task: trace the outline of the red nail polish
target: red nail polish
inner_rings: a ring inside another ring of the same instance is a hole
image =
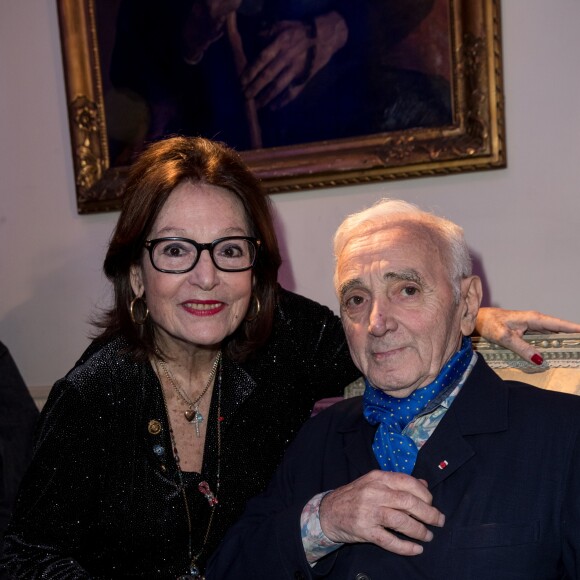
[[[534,354],[531,359],[533,363],[539,366],[540,365],[543,363],[543,357],[538,354]]]

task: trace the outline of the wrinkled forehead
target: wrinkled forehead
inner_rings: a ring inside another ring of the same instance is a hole
[[[444,244],[438,233],[419,220],[407,219],[383,224],[369,224],[355,232],[346,243],[337,259],[337,272],[348,263],[352,267],[359,261],[366,263],[373,261],[388,261],[395,260],[399,262],[424,262],[439,266],[444,267]]]

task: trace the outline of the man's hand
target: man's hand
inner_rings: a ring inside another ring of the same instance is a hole
[[[333,11],[317,17],[312,25],[315,29],[310,31],[308,25],[300,21],[279,21],[265,35],[269,40],[269,44],[258,57],[244,72],[241,77],[242,88],[247,99],[255,98],[258,108],[269,106],[273,109],[279,109],[298,96],[312,77],[328,64],[333,55],[345,45],[348,37],[348,29],[344,20],[338,13]]]
[[[321,503],[319,513],[322,530],[329,539],[338,543],[350,543],[369,542],[397,554],[409,556],[419,554],[424,550],[421,545],[409,540],[430,541],[434,535],[426,526],[431,525],[441,527],[444,523],[444,515],[431,505],[432,497],[425,482],[403,473],[377,471],[371,472],[349,484],[335,490],[326,495]],[[393,531],[405,536],[411,540],[400,539]]]
[[[476,322],[476,332],[486,339],[514,352],[523,358],[536,364],[542,364],[542,358],[539,352],[522,338],[525,332],[530,331],[540,333],[558,332],[573,333],[580,333],[580,324],[575,323],[542,314],[536,311],[522,311],[506,310],[498,308],[480,308]]]

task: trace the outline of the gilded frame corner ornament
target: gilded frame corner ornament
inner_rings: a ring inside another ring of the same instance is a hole
[[[454,123],[446,126],[373,134],[361,137],[242,152],[242,157],[262,181],[268,193],[287,192],[498,168],[506,167],[504,103],[502,77],[500,19],[500,0],[448,0],[451,14],[452,88],[454,107]],[[113,211],[120,207],[121,193],[128,167],[110,167],[95,12],[95,0],[57,0],[59,16],[78,213]]]

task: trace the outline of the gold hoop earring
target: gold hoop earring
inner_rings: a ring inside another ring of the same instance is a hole
[[[245,320],[247,322],[252,322],[256,320],[257,319],[261,309],[261,304],[259,298],[255,295],[253,293],[252,297],[255,302],[255,311],[253,315],[246,315]]]
[[[149,314],[149,311],[145,299],[141,296],[135,296],[135,298],[131,301],[130,306],[130,317],[133,323],[140,326],[145,324]],[[142,301],[145,308],[145,312],[144,316],[140,319],[136,319],[134,311],[135,306],[138,301]]]

